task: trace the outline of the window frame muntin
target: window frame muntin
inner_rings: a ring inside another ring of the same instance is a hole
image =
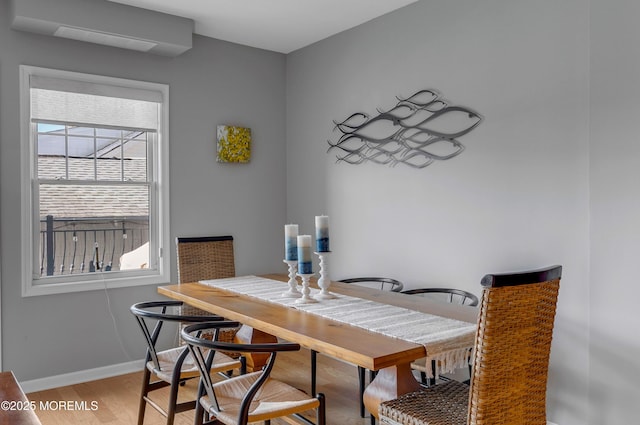
[[[157,132],[146,129],[137,129],[122,127],[115,127],[111,126],[111,128],[121,131],[136,131],[144,132],[146,136],[144,140],[147,146],[147,154],[145,158],[146,174],[146,180],[128,180],[124,178],[124,158],[120,157],[120,174],[121,178],[118,180],[98,179],[97,157],[96,155],[99,151],[95,146],[95,140],[106,138],[97,136],[71,135],[67,132],[67,127],[75,125],[81,125],[85,128],[102,129],[108,126],[96,127],[86,123],[63,123],[51,121],[44,121],[40,120],[31,122],[31,130],[33,149],[39,144],[38,135],[46,133],[37,131],[37,125],[42,123],[49,124],[57,124],[65,126],[65,134],[61,135],[56,134],[51,136],[65,138],[65,177],[57,179],[36,178],[40,184],[63,184],[64,181],[67,184],[90,185],[98,185],[106,183],[112,185],[124,185],[129,184],[142,186],[143,185],[150,186],[151,182],[148,177],[153,174],[154,163],[149,158],[153,158],[157,149]],[[70,137],[94,139],[94,150],[93,154],[94,166],[94,180],[86,179],[69,178],[69,165],[68,138]],[[36,160],[36,164],[35,173],[39,169],[38,156],[38,152],[35,152]],[[138,138],[126,138],[121,135],[120,140],[125,140],[134,141]],[[121,152],[123,148],[122,142],[120,148]]]
[[[169,283],[171,274],[170,250],[169,187],[169,163],[168,159],[169,147],[169,86],[165,84],[148,82],[24,65],[20,65],[20,119],[21,183],[21,228],[22,232],[21,249],[22,293],[23,297],[114,288]],[[147,159],[147,167],[151,167],[149,178],[150,191],[149,210],[150,217],[154,212],[156,225],[149,225],[149,240],[157,242],[158,270],[141,270],[109,272],[98,272],[72,276],[68,275],[47,277],[45,283],[38,277],[34,276],[34,261],[38,255],[35,229],[39,229],[39,217],[34,211],[34,196],[40,183],[37,178],[37,156],[35,150],[30,107],[30,79],[31,75],[67,79],[84,83],[113,85],[127,89],[155,91],[161,94],[159,125],[156,133],[157,147]]]

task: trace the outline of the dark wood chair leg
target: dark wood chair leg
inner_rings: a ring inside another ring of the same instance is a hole
[[[149,385],[151,377],[151,373],[145,365],[143,376],[143,380],[140,399],[138,416],[138,420],[137,425],[143,425],[146,407],[146,398],[148,394],[149,390]]]
[[[320,404],[317,410],[316,417],[316,424],[319,425],[325,425],[326,423],[326,403],[324,394],[321,393],[316,396],[319,400]]]
[[[239,359],[241,363],[240,374],[243,375],[247,373],[247,368],[246,357],[242,356],[240,356]]]
[[[202,425],[205,421],[204,417],[205,413],[203,408],[200,402],[200,398],[204,395],[205,391],[204,386],[201,380],[199,380],[198,388],[197,393],[196,400],[194,425]]]
[[[175,417],[176,412],[177,398],[179,386],[179,381],[174,381],[170,387],[169,402],[167,412],[167,420],[166,425],[173,425]]]

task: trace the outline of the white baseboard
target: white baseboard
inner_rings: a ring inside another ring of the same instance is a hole
[[[39,391],[91,381],[111,377],[142,370],[144,366],[144,360],[139,360],[91,369],[79,371],[58,375],[43,378],[20,382],[20,385],[25,393],[29,393]]]

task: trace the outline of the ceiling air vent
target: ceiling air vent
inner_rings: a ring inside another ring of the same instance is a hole
[[[177,56],[192,48],[194,20],[104,0],[10,0],[10,9],[12,13],[11,29],[70,39],[167,56]]]
[[[159,44],[157,43],[144,40],[89,30],[64,26],[60,26],[53,34],[55,36],[81,41],[128,49],[144,52],[147,52]]]

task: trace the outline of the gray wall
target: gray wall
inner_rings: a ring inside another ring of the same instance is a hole
[[[332,277],[339,278],[368,274],[389,276],[402,280],[409,287],[450,285],[480,294],[480,278],[486,273],[524,269],[558,263],[564,266],[550,367],[549,420],[562,425],[588,424],[589,318],[589,73],[589,5],[583,0],[546,1],[465,0],[431,1],[424,0],[287,56],[287,141],[288,163],[287,220],[301,224],[301,230],[313,231],[313,215],[326,212],[331,218]],[[467,147],[461,155],[418,171],[401,165],[391,168],[372,163],[357,165],[336,162],[334,152],[326,153],[328,139],[335,141],[340,136],[331,123],[359,111],[374,114],[376,106],[387,110],[395,104],[395,95],[408,96],[423,88],[437,88],[453,103],[471,107],[485,116],[485,122],[460,140]]]
[[[552,353],[549,392],[549,419],[560,425],[634,424],[640,414],[640,369],[638,365],[640,317],[635,305],[640,296],[635,274],[639,253],[640,145],[636,142],[640,72],[640,30],[636,23],[640,8],[636,0],[597,0],[531,1],[482,0],[423,1],[286,56],[274,54],[196,36],[193,50],[175,59],[170,59],[9,31],[4,0],[0,0],[0,195],[3,368],[14,369],[22,381],[141,358],[143,349],[126,309],[133,301],[155,297],[155,287],[108,291],[127,355],[119,345],[102,291],[23,299],[20,295],[18,65],[22,63],[170,83],[172,103],[171,134],[172,235],[232,233],[236,239],[239,274],[281,270],[281,224],[298,221],[302,231],[313,232],[313,216],[322,213],[331,215],[333,278],[367,273],[384,274],[404,280],[407,286],[450,285],[480,293],[478,282],[484,273],[561,263],[565,266]],[[478,128],[461,140],[467,148],[458,158],[419,170],[396,167],[336,164],[325,140],[338,138],[331,123],[354,112],[392,106],[396,95],[408,95],[424,87],[439,89],[453,102],[474,108],[487,118]],[[248,125],[255,131],[254,159],[249,166],[223,166],[213,161],[213,135],[217,123]]]
[[[633,0],[591,0],[590,20],[591,59],[590,120],[591,220],[590,351],[589,366],[590,389],[590,424],[626,424],[637,423],[640,416],[640,361],[640,316],[638,305],[640,298],[640,286],[638,282],[638,261],[640,254],[640,146],[638,139],[640,104],[640,28],[636,20],[640,15],[640,3]]]
[[[20,203],[19,64],[25,64],[170,84],[171,236],[232,234],[235,238],[237,272],[241,274],[273,272],[282,268],[282,228],[285,216],[285,55],[195,36],[193,49],[174,59],[10,30],[7,0],[0,1],[0,189],[2,297],[2,368],[14,371],[20,382],[120,363],[144,357],[143,343],[128,307],[135,301],[159,298],[154,286],[25,298],[21,298],[20,217]],[[251,163],[244,165],[220,164],[215,162],[215,131],[218,124],[242,125],[252,128],[253,144]],[[115,318],[117,335],[108,309],[107,295]],[[172,245],[173,278],[175,282],[175,249]]]

